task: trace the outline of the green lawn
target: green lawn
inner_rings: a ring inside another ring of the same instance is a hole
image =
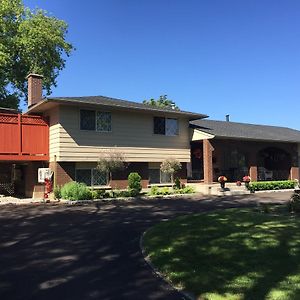
[[[266,299],[300,299],[300,218],[281,213],[275,213],[267,214],[256,209],[231,209],[203,214],[181,217],[167,222],[163,222],[153,227],[145,234],[143,244],[146,252],[154,265],[176,286],[190,292],[200,299],[253,299],[257,300]]]

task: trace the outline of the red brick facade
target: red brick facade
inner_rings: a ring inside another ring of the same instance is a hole
[[[148,164],[146,161],[141,163],[129,163],[128,167],[121,171],[115,172],[112,175],[112,179],[109,183],[110,188],[126,189],[128,186],[128,179],[127,181],[128,175],[132,172],[137,172],[142,178],[141,182],[143,188],[147,188],[149,184],[149,179]],[[75,180],[75,176],[76,162],[52,162],[48,165],[54,173],[54,185],[61,186],[68,182]],[[182,163],[182,167],[180,171],[175,174],[175,177],[179,177],[182,183],[187,183],[187,178],[186,163]]]
[[[211,184],[213,181],[213,153],[214,149],[210,141],[211,140],[205,139],[207,140],[203,140],[203,160],[204,178],[204,183],[209,184]]]
[[[51,162],[49,165],[49,166],[54,173],[54,184],[58,186],[61,186],[68,182],[75,180],[75,163],[71,162]]]

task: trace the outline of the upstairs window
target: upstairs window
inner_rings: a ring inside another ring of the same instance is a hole
[[[111,113],[105,112],[101,112],[97,111],[96,116],[96,121],[97,131],[108,132],[112,131],[111,130]]]
[[[83,130],[95,130],[96,126],[95,128],[96,121],[95,123],[95,111],[91,110],[80,110],[80,129]]]
[[[167,119],[166,120],[166,135],[169,136],[173,136],[178,135],[178,121],[177,119],[173,119],[169,118]]]
[[[165,118],[161,117],[154,117],[154,134],[158,134],[165,135]]]
[[[172,136],[178,135],[178,119],[159,117],[154,117],[154,134],[159,134],[163,135]]]
[[[112,124],[111,117],[111,113],[107,112],[96,111],[90,110],[80,110],[80,129],[83,130],[87,130],[103,132],[110,132],[111,130],[111,122]]]

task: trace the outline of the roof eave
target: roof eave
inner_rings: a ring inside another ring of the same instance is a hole
[[[291,143],[300,143],[300,140],[292,140],[274,139],[267,139],[257,138],[245,137],[231,136],[217,135],[216,133],[215,138],[218,139],[225,139],[240,140],[251,141],[256,142],[274,142]],[[207,131],[204,132],[208,133]]]
[[[54,102],[63,104],[66,103],[71,104],[78,105],[79,103],[84,105],[84,104],[96,106],[100,106],[116,108],[131,110],[134,110],[148,112],[153,112],[179,115],[189,117],[189,121],[206,118],[208,117],[207,115],[190,112],[173,110],[165,110],[153,107],[154,108],[148,107],[143,108],[139,107],[130,107],[123,105],[118,105],[116,104],[112,105],[104,103],[96,103],[88,101],[76,101],[76,102],[71,99],[46,98],[43,102]],[[42,102],[39,102],[39,103],[35,105],[27,111],[33,110],[36,106]]]

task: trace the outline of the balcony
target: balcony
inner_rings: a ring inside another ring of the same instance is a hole
[[[17,114],[0,113],[0,161],[49,161],[49,126],[47,120],[40,116],[36,116]]]

